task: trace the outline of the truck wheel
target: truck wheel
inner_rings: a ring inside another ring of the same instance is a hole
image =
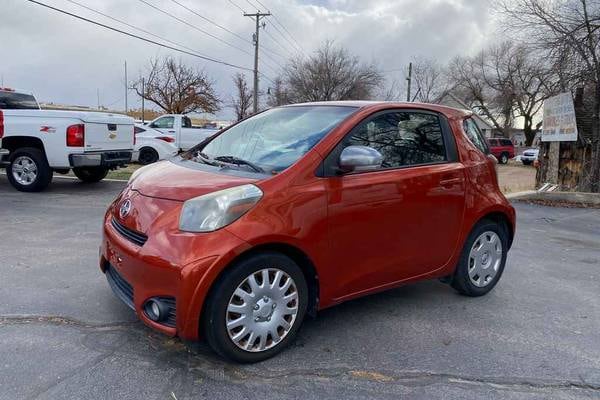
[[[78,178],[83,182],[88,183],[95,183],[100,181],[106,177],[108,173],[108,168],[104,167],[79,167],[77,168],[73,168],[73,172],[76,176]]]
[[[40,149],[34,148],[21,148],[11,153],[9,160],[9,164],[7,168],[7,177],[12,186],[18,190],[24,192],[38,192],[43,190],[49,185],[52,180],[52,170],[49,165],[44,153]]]
[[[142,165],[146,165],[151,164],[159,160],[159,155],[156,150],[150,147],[145,147],[141,149],[140,150],[138,158],[138,162]]]
[[[502,153],[499,160],[500,164],[507,164],[509,159],[509,157],[507,153]]]

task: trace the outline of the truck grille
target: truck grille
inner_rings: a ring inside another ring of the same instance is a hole
[[[108,264],[106,270],[105,274],[111,288],[117,297],[133,310],[135,310],[133,299],[133,288],[117,271],[112,265]]]
[[[143,246],[146,242],[148,238],[146,235],[128,228],[122,224],[117,220],[113,217],[111,221],[111,224],[116,231],[125,238],[135,244],[139,246]]]

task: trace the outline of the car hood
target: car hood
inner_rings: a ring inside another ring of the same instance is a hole
[[[200,168],[194,161],[174,161],[166,160],[141,168],[133,177],[131,188],[143,195],[151,197],[179,201],[183,201],[212,192],[258,181],[258,178],[239,176],[228,173],[221,173],[209,172]]]

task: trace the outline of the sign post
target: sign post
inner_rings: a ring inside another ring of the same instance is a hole
[[[550,98],[544,101],[543,112],[543,126],[541,138],[542,142],[550,142],[548,157],[548,164],[546,179],[551,183],[558,184],[558,179],[560,152],[560,141],[576,141],[578,134],[574,104],[571,94],[567,92]]]

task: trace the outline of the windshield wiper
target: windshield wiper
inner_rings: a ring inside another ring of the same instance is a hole
[[[195,155],[197,159],[198,159],[202,162],[209,165],[216,166],[221,166],[222,164],[218,162],[213,161],[210,157],[203,153],[199,151]]]
[[[229,156],[218,156],[213,158],[214,160],[221,161],[227,163],[239,165],[245,165],[249,167],[255,171],[256,172],[261,173],[265,173],[264,169],[257,165],[249,161],[233,156],[227,155]]]

